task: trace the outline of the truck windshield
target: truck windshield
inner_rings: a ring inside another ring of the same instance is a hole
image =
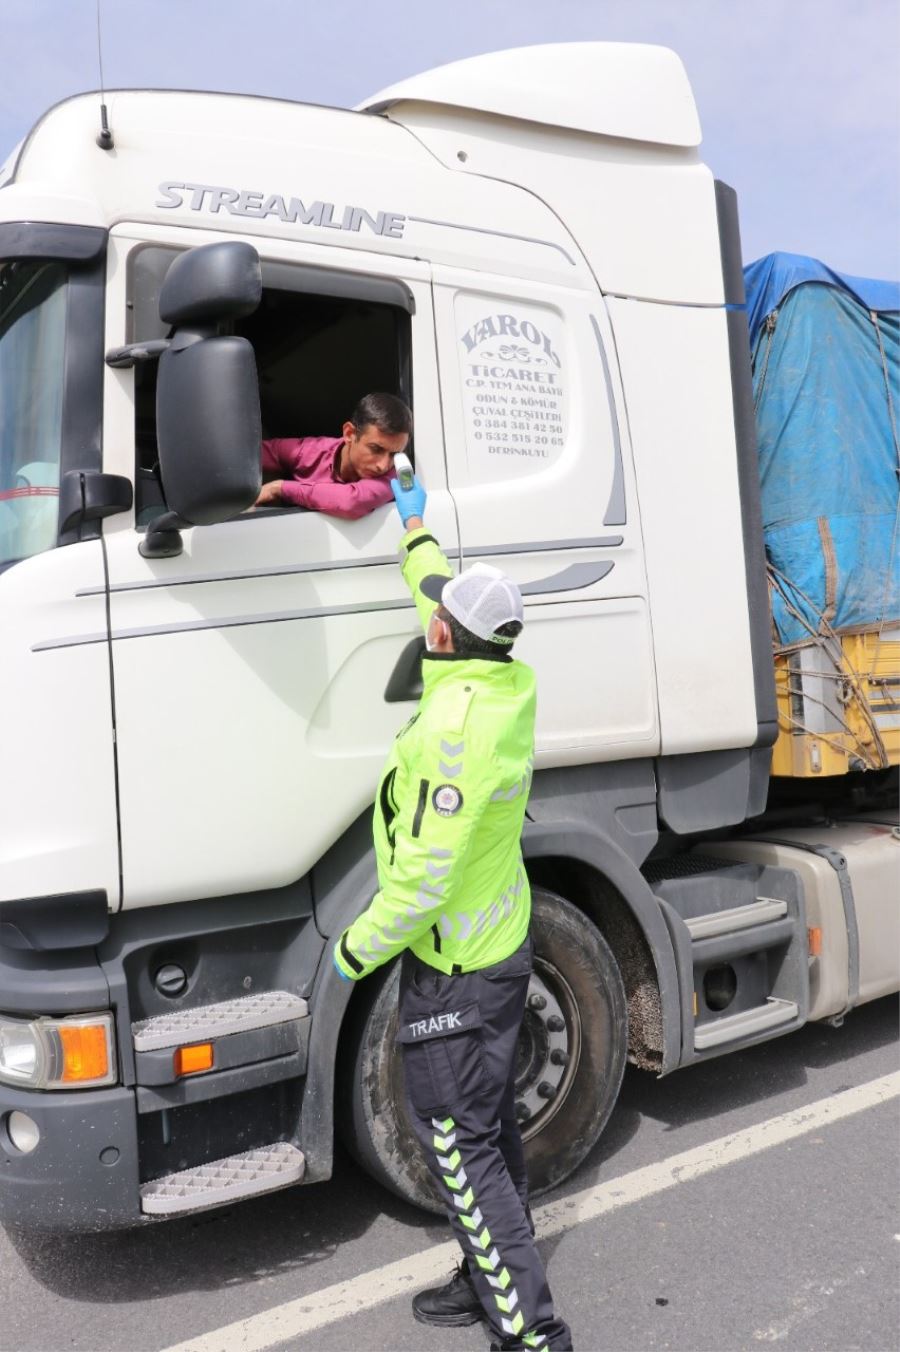
[[[57,535],[66,315],[66,267],[58,262],[25,260],[0,263],[0,567],[53,547]]]

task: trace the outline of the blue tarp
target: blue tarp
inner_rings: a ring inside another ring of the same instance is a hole
[[[749,314],[758,318],[751,330],[764,530],[768,560],[787,580],[787,599],[773,591],[773,615],[782,644],[801,642],[823,629],[823,618],[837,631],[864,628],[900,619],[900,541],[895,538],[898,502],[897,416],[900,411],[900,285],[840,276],[816,260],[775,253],[744,270]],[[764,319],[777,310],[774,329],[766,330]]]
[[[777,252],[763,257],[744,269],[751,346],[755,346],[766,316],[779,307],[784,297],[796,287],[809,282],[818,282],[845,290],[869,311],[900,312],[900,282],[866,279],[834,271],[817,259],[784,252]]]

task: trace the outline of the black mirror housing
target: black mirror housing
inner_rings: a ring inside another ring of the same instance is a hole
[[[157,391],[157,435],[161,478],[167,504],[183,521],[196,525],[210,525],[233,518],[253,504],[261,488],[261,422],[258,379],[253,348],[243,337],[208,337],[183,347],[174,344],[160,358]]]
[[[156,348],[164,345],[159,361],[156,404],[158,449],[161,481],[169,511],[165,528],[143,542],[145,557],[165,557],[181,551],[179,528],[185,525],[210,525],[230,519],[254,504],[261,487],[261,421],[258,379],[252,345],[244,338],[217,334],[218,324],[253,312],[263,295],[259,257],[251,243],[224,241],[186,251],[172,262],[160,292],[160,318],[175,329],[171,338],[140,357],[158,355]],[[137,353],[130,348],[114,355],[117,364],[131,364]]]
[[[262,294],[261,266],[256,250],[251,244],[237,241],[223,241],[189,250],[177,256],[170,266],[160,291],[159,310],[161,321],[173,326],[215,325],[225,320],[238,318],[253,312],[259,305]]]

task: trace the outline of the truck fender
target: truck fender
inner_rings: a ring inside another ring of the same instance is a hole
[[[365,909],[377,889],[377,869],[371,835],[371,811],[362,815],[316,865],[313,874],[314,915],[318,931],[327,937],[310,998],[311,1025],[299,1144],[306,1159],[306,1181],[320,1181],[331,1177],[334,1134],[334,1096],[337,1050],[342,1024],[356,984],[342,979],[335,970],[332,957],[335,940]]]
[[[663,1036],[663,1061],[659,1071],[663,1075],[680,1064],[682,1035],[680,991],[673,945],[658,902],[640,871],[624,851],[602,831],[587,821],[575,819],[557,819],[544,822],[526,821],[522,844],[526,864],[532,866],[542,859],[558,858],[582,864],[606,881],[618,892],[644,937],[654,965],[659,993]]]
[[[305,1182],[322,1181],[331,1177],[334,1145],[334,1096],[337,1047],[344,1017],[356,983],[341,980],[332,962],[333,943],[327,942],[322,956],[310,1000],[311,1022],[306,1075],[298,1142],[306,1161]]]

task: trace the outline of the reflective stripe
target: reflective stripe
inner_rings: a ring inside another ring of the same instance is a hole
[[[489,907],[472,912],[442,913],[437,922],[442,936],[446,939],[454,936],[454,929],[458,925],[457,942],[464,941],[473,935],[479,936],[487,930],[492,929],[511,915],[515,903],[525,887],[526,877],[523,869],[519,866],[515,880]]]
[[[464,741],[452,744],[443,739],[440,743],[440,757],[438,763],[438,768],[441,775],[448,779],[455,779],[463,772],[463,762],[461,758],[464,750]]]
[[[519,1306],[519,1297],[507,1267],[503,1265],[498,1249],[494,1243],[480,1207],[476,1205],[473,1189],[469,1186],[463,1194],[462,1187],[467,1181],[460,1150],[456,1148],[449,1157],[441,1153],[456,1142],[455,1120],[449,1117],[445,1119],[431,1119],[436,1133],[433,1138],[437,1161],[445,1184],[450,1191],[473,1252],[472,1257],[492,1290],[504,1334],[521,1337],[522,1343],[531,1348],[539,1348],[547,1341],[544,1334],[525,1332],[525,1318]],[[460,1166],[457,1173],[445,1172],[453,1170]]]
[[[417,927],[417,921],[420,915],[412,905],[406,908],[405,914],[410,923],[407,923],[399,917],[395,917],[394,924],[395,928],[402,931],[407,932],[414,931]]]
[[[439,860],[451,861],[453,851],[431,846],[429,852],[429,858],[425,866],[425,871],[428,876],[419,882],[415,900],[422,911],[432,911],[443,904],[443,898],[446,882],[438,880],[445,878],[449,873],[452,865],[448,862],[439,864],[432,861]],[[443,937],[450,937],[450,933],[442,928]]]

